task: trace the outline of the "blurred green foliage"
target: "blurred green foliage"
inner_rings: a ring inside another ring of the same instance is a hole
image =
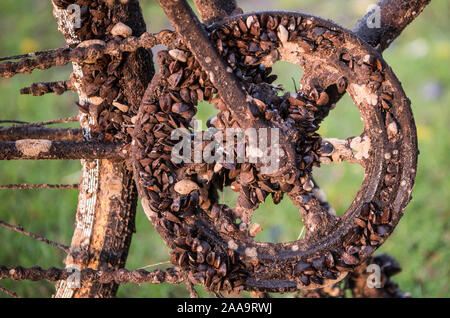
[[[411,101],[417,125],[420,151],[418,172],[412,201],[407,208],[404,216],[392,236],[376,253],[388,253],[398,260],[404,270],[395,278],[403,290],[410,292],[413,297],[450,297],[449,283],[450,273],[450,183],[449,178],[450,128],[450,29],[448,23],[450,5],[449,1],[433,1],[420,17],[409,26],[383,55],[401,81]],[[0,219],[13,224],[20,224],[30,231],[42,234],[53,240],[69,244],[72,236],[77,202],[77,191],[37,190],[0,190]],[[65,43],[57,30],[49,0],[1,0],[0,5],[0,56],[4,56],[59,47]],[[59,96],[36,97],[19,95],[19,89],[34,82],[68,79],[71,66],[43,71],[36,71],[31,75],[19,75],[7,80],[0,80],[1,113],[0,120],[13,119],[28,121],[38,121],[70,116],[76,113],[76,95],[72,92]],[[331,19],[350,29],[373,2],[364,0],[303,1],[287,0],[238,1],[245,11],[260,10],[298,10]],[[81,165],[76,161],[18,161],[14,162],[0,162],[0,183],[78,183]],[[0,228],[0,263],[9,266],[21,265],[27,267],[36,265],[61,267],[64,255],[52,248],[16,233]],[[363,176],[362,168],[347,163],[320,168],[315,171],[316,178],[339,214],[346,210],[360,186]],[[266,230],[257,235],[257,240],[277,242],[297,239],[302,225],[300,214],[286,198],[278,207],[268,200],[256,214],[255,220]],[[137,221],[137,232],[134,236],[126,268],[133,269],[168,260],[168,251],[139,206]],[[358,110],[346,96],[325,121],[320,130],[322,136],[344,138],[358,134],[363,130]],[[184,297],[188,295],[184,286],[126,284],[119,288],[118,297]],[[2,281],[1,285],[15,290],[23,297],[49,297],[54,291],[53,285],[47,282],[20,282]],[[156,32],[170,25],[156,1],[141,1],[149,32]],[[286,63],[277,63],[273,70],[280,76],[277,82],[292,92],[301,75],[301,70]],[[197,117],[204,121],[214,113],[212,105],[201,105]],[[222,195],[222,202],[233,203],[234,196],[227,190]],[[200,288],[201,296],[211,296]]]

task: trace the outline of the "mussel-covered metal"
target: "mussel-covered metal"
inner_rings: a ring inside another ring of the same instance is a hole
[[[231,115],[230,106],[217,92],[210,79],[180,39],[176,40],[157,55],[159,71],[147,89],[137,116],[133,120],[133,165],[138,186],[146,213],[172,251],[171,262],[185,270],[192,282],[204,284],[208,290],[240,292],[244,288],[265,291],[285,292],[305,288],[315,288],[334,283],[372,254],[386,239],[395,227],[408,201],[414,179],[417,151],[410,108],[400,84],[379,54],[347,31],[328,21],[298,13],[265,12],[238,16],[208,28],[210,39],[249,95],[251,117],[276,124],[295,146],[295,172],[262,174],[260,164],[246,162],[206,163],[176,163],[172,155],[173,146],[178,142],[171,138],[172,130],[179,128],[187,128],[194,141],[193,119],[199,102],[204,100],[214,104],[220,112],[206,124],[212,129],[239,128],[238,120]],[[359,108],[366,126],[366,133],[374,150],[364,166],[366,170],[366,181],[348,211],[340,218],[321,212],[311,179],[312,167],[320,165],[321,159],[334,151],[332,144],[323,144],[317,132],[320,123],[333,107],[337,96],[347,90]],[[304,240],[280,244],[256,243],[252,238],[262,229],[257,225],[250,225],[253,212],[270,194],[277,203],[285,193],[295,199],[301,208],[304,219],[314,222]],[[276,79],[271,67],[279,59],[303,66],[305,73],[299,91],[291,93],[285,92],[271,83]],[[103,82],[108,89],[90,92],[110,102],[121,98],[109,87],[115,82],[113,65],[110,71],[102,77],[93,76],[91,80]],[[235,207],[219,204],[217,192],[227,186],[238,192],[239,196]],[[214,139],[200,143],[203,150],[215,142],[223,144],[223,148],[238,155],[241,145],[238,141],[227,145],[223,135],[222,140]],[[117,121],[105,121],[114,126]],[[409,151],[408,155],[399,152]]]

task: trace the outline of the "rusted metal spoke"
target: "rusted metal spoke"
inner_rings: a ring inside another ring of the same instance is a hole
[[[79,184],[8,184],[6,185],[0,185],[0,189],[78,189]]]
[[[73,84],[71,80],[64,80],[66,81],[48,82],[44,82],[34,83],[29,87],[22,88],[20,91],[21,94],[30,94],[34,96],[41,96],[45,94],[52,93],[59,95],[63,94],[67,91],[75,91],[76,89]]]
[[[53,141],[42,139],[24,139],[13,142],[0,142],[0,160],[65,160],[88,159],[115,159],[122,160],[126,158],[128,153],[126,145],[109,141]]]
[[[32,123],[22,121],[14,120],[0,120],[0,123],[17,123],[20,125],[15,125],[16,128],[22,127],[43,126],[62,123],[68,123],[78,121],[79,118],[78,114],[77,116],[73,116],[65,118],[58,119],[39,122],[30,122]]]
[[[164,262],[160,262],[152,264],[146,265],[142,267],[138,268],[139,269],[144,269],[152,267],[157,266],[163,265],[170,264],[170,261],[162,261]]]
[[[318,237],[325,235],[336,225],[338,218],[333,213],[334,210],[325,204],[320,192],[312,190],[309,192],[297,192],[293,191],[288,194],[290,199],[302,214],[302,220],[305,227],[305,238],[310,239],[312,235]]]
[[[366,166],[366,162],[369,158],[370,148],[370,141],[368,137],[362,136],[356,137],[351,137],[344,140],[333,138],[322,138],[322,145],[320,151],[320,162],[323,164],[328,164],[332,162],[338,163],[343,161],[358,164],[362,166]]]
[[[0,285],[0,292],[2,292],[14,298],[20,298],[17,293],[6,288]]]
[[[68,48],[66,47],[63,48],[53,49],[41,51],[34,52],[18,55],[9,56],[0,58],[0,61],[13,60],[21,59],[23,58],[34,57],[45,54],[54,53]]]
[[[313,184],[313,187],[312,191],[314,195],[317,199],[322,207],[327,210],[328,210],[329,214],[334,215],[336,215],[336,212],[329,202],[324,192],[313,177],[311,177],[311,180]]]
[[[169,268],[165,271],[160,270],[148,271],[142,270],[130,271],[125,269],[113,270],[108,269],[100,270],[95,270],[87,268],[77,272],[70,268],[66,269],[61,269],[53,267],[46,269],[37,266],[30,268],[26,268],[19,266],[10,268],[0,265],[0,280],[8,278],[15,281],[29,280],[32,281],[46,280],[52,282],[60,280],[79,279],[82,284],[91,283],[100,283],[104,284],[114,282],[118,284],[132,283],[137,284],[147,283],[158,284],[166,283],[173,284],[178,284],[183,282],[183,273],[177,268]]]
[[[44,237],[34,233],[27,231],[21,226],[16,226],[12,225],[0,220],[0,226],[2,226],[13,231],[23,234],[30,237],[34,239],[45,243],[59,249],[60,250],[68,254],[70,252],[70,248],[68,246],[49,240]]]
[[[43,139],[55,141],[83,141],[83,135],[81,129],[66,128],[48,128],[36,126],[11,126],[9,127],[0,127],[0,141],[14,141],[24,139]]]

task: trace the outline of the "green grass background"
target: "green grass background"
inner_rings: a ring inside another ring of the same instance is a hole
[[[391,65],[411,100],[417,126],[420,152],[418,172],[412,201],[407,208],[404,216],[391,237],[376,253],[388,253],[397,259],[404,270],[395,277],[403,290],[410,292],[413,297],[449,297],[450,268],[450,208],[449,204],[450,106],[450,29],[448,23],[450,12],[450,1],[434,0],[424,12],[383,55]],[[13,224],[21,224],[28,230],[45,235],[49,239],[69,244],[73,230],[77,201],[77,191],[27,190],[20,191],[0,190],[0,219]],[[65,42],[56,27],[49,0],[1,0],[0,5],[0,56],[16,54],[59,47]],[[70,116],[76,113],[74,92],[59,96],[32,97],[19,95],[19,89],[37,81],[65,80],[71,72],[71,66],[43,71],[35,71],[31,76],[19,75],[7,80],[0,79],[0,120],[13,119],[28,121],[38,121]],[[364,0],[304,0],[300,2],[295,0],[238,1],[245,11],[266,9],[297,10],[328,18],[350,29],[372,2]],[[13,183],[78,183],[81,165],[76,161],[12,161],[0,163],[0,184]],[[22,235],[0,228],[0,263],[9,266],[21,265],[27,267],[36,265],[62,267],[63,253]],[[342,164],[320,168],[315,171],[315,176],[338,213],[343,213],[350,204],[362,181],[363,171],[359,166]],[[296,239],[301,229],[301,216],[287,199],[277,206],[267,201],[254,218],[265,230],[257,236],[257,240],[277,242]],[[126,267],[132,269],[168,260],[168,251],[139,206],[137,221],[137,232],[133,240]],[[346,96],[324,122],[320,131],[324,136],[344,138],[358,134],[363,130],[360,116],[350,99]],[[139,286],[128,284],[120,287],[118,297],[183,297],[188,295],[184,286],[150,285]],[[54,285],[47,282],[12,282],[8,280],[0,284],[16,291],[23,297],[48,297],[54,292]],[[154,0],[141,1],[149,32],[156,32],[169,26],[167,19]],[[277,63],[274,71],[280,75],[278,80],[287,90],[294,90],[293,78],[297,83],[301,76],[301,70],[285,63]],[[198,118],[205,120],[214,113],[210,105],[201,105]],[[228,190],[222,196],[222,202],[232,203],[234,198]],[[209,296],[199,287],[202,296]]]

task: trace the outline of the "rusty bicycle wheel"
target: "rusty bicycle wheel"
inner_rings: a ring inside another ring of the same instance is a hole
[[[408,100],[397,78],[378,52],[347,30],[321,18],[295,12],[262,12],[236,16],[208,28],[209,37],[228,64],[231,71],[236,74],[250,99],[254,109],[249,116],[270,123],[277,122],[276,127],[289,127],[288,134],[295,146],[296,168],[269,176],[260,173],[261,166],[248,163],[218,166],[214,164],[176,164],[171,161],[171,153],[174,143],[170,133],[177,128],[189,128],[196,109],[197,101],[204,99],[215,103],[220,112],[209,124],[219,129],[240,126],[226,108],[227,100],[219,94],[210,79],[180,39],[169,45],[168,50],[158,53],[160,69],[147,89],[138,116],[132,145],[134,175],[145,212],[172,251],[172,262],[187,271],[192,282],[204,284],[209,290],[251,290],[281,292],[322,287],[337,282],[368,257],[386,240],[397,224],[409,200],[414,181],[418,154],[415,125]],[[280,197],[286,192],[301,212],[307,235],[301,240],[277,244],[255,242],[247,226],[255,209],[270,193],[275,198]],[[320,204],[311,184],[312,167],[332,161],[347,161],[362,165],[365,173],[362,185],[349,209],[340,217],[331,214]],[[364,120],[364,132],[359,136],[341,140],[321,138],[316,132],[322,119],[327,116],[335,101],[345,90],[352,98]],[[279,59],[305,67],[301,90],[280,97],[270,84],[272,79],[270,66]],[[218,204],[216,191],[234,182],[239,188],[239,198],[234,208]],[[244,221],[238,225],[238,218]]]

